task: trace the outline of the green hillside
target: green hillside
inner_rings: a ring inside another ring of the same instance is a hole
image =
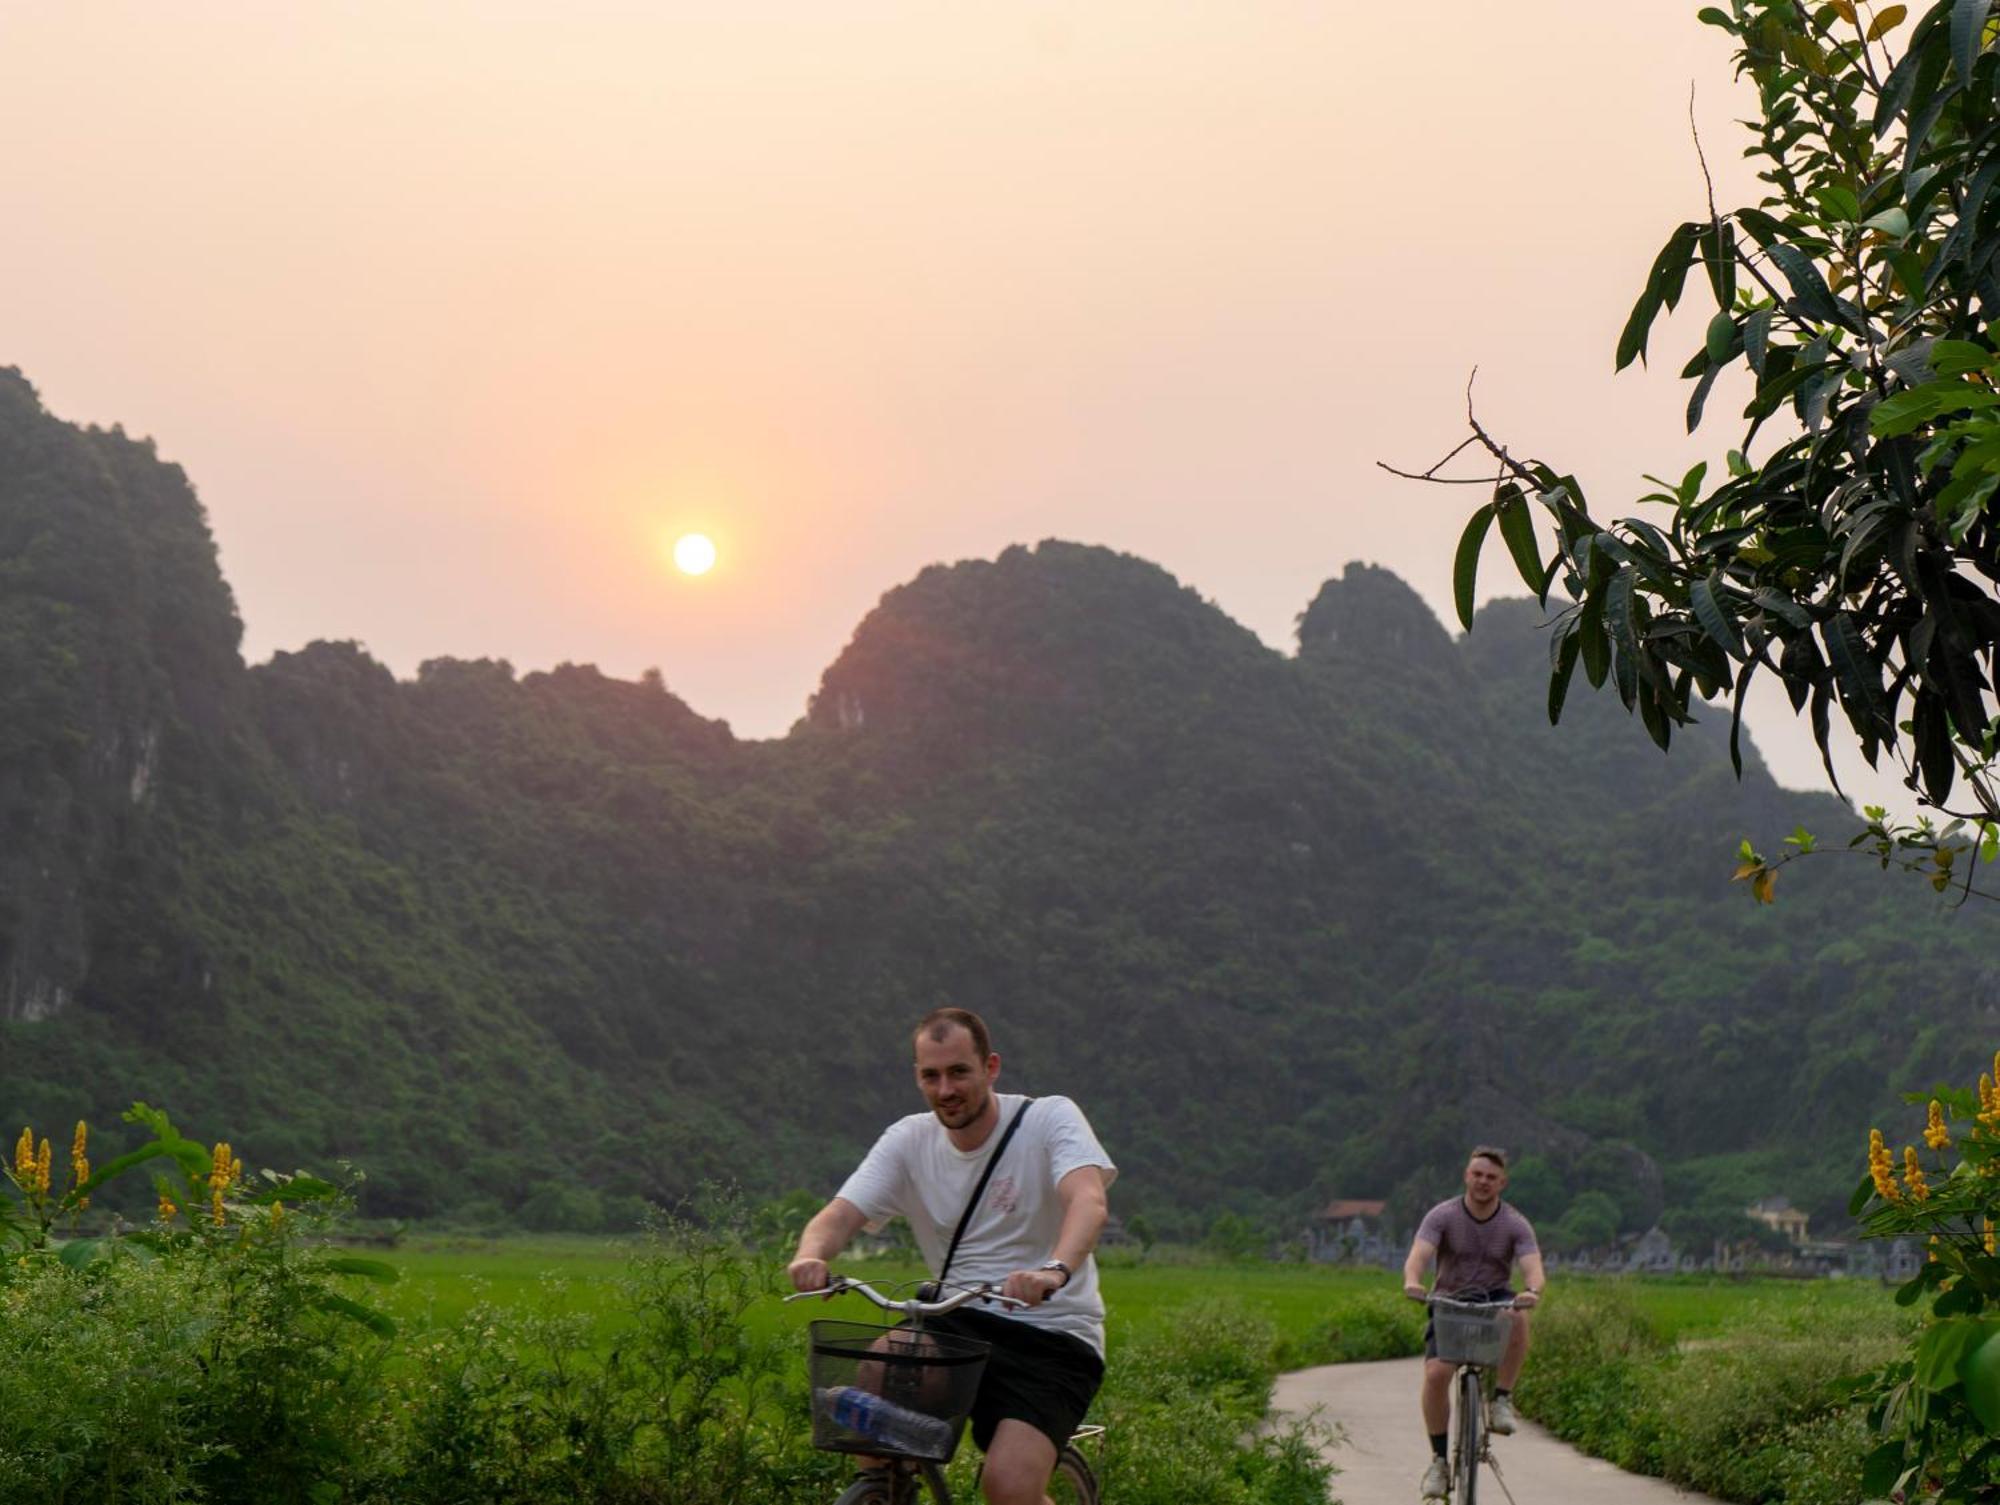
[[[1669,1208],[1691,1229],[1767,1191],[1837,1214],[1870,1123],[1899,1115],[1898,1090],[1970,1067],[1965,1041],[1993,1038],[2000,929],[1840,859],[1793,867],[1770,910],[1725,882],[1736,840],[1853,824],[1837,801],[1778,791],[1753,755],[1740,785],[1729,774],[1723,716],[1656,755],[1611,699],[1574,701],[1558,734],[1541,715],[1547,656],[1529,603],[1499,602],[1459,641],[1391,574],[1352,565],[1301,614],[1299,653],[1283,656],[1145,561],[1056,541],[921,573],[863,620],[789,737],[745,743],[648,680],[437,659],[402,683],[353,644],[322,643],[246,668],[233,603],[188,479],[143,441],[59,422],[14,372],[0,373],[0,1124],[108,1123],[136,1095],[267,1165],[359,1163],[371,1213],[415,1216],[478,1205],[549,1223],[590,1223],[611,1198],[675,1198],[709,1176],[827,1191],[888,1115],[913,1107],[900,1033],[920,1010],[949,999],[992,1018],[1011,1086],[1077,1095],[1121,1162],[1120,1209],[1192,1229],[1226,1208],[1282,1222],[1330,1194],[1424,1201],[1473,1137],[1525,1150],[1521,1200],[1550,1220],[1596,1189],[1636,1228]]]

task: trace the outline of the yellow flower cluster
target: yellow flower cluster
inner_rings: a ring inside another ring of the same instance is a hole
[[[157,1212],[158,1220],[164,1224],[171,1223],[174,1219],[178,1210],[174,1200],[169,1196],[163,1193],[158,1197]]]
[[[1922,1135],[1926,1144],[1931,1150],[1942,1150],[1949,1147],[1952,1141],[1950,1133],[1945,1121],[1943,1109],[1939,1100],[1934,1098],[1929,1103],[1927,1127]]]
[[[87,1155],[87,1124],[80,1119],[75,1128],[71,1149],[72,1187],[79,1187],[90,1178],[90,1165]],[[88,1196],[77,1199],[77,1209],[87,1208],[89,1201]]]
[[[1883,1200],[1892,1203],[1901,1201],[1901,1191],[1896,1182],[1893,1169],[1893,1158],[1879,1129],[1870,1129],[1869,1168],[1876,1192]]]
[[[42,1198],[47,1196],[51,1184],[52,1148],[46,1139],[41,1140],[38,1148],[30,1128],[25,1127],[15,1147],[14,1178],[24,1193],[32,1197]]]
[[[1994,1222],[1989,1216],[1983,1219],[1984,1228],[1982,1241],[1986,1255],[1993,1256],[2000,1252],[2000,1240],[1996,1240],[1996,1231]]]
[[[208,1180],[212,1220],[219,1227],[225,1220],[224,1197],[229,1188],[242,1178],[243,1162],[234,1156],[230,1145],[227,1141],[215,1144],[212,1153],[212,1167]]]
[[[1904,1152],[1904,1175],[1910,1197],[1920,1203],[1930,1198],[1930,1190],[1920,1165],[1916,1148],[1907,1145]]]
[[[1996,1081],[2000,1081],[2000,1053],[1996,1053],[1995,1064],[1995,1076],[1982,1073],[1979,1083],[1980,1110],[1977,1116],[1978,1124],[1989,1130],[2000,1129],[2000,1086],[1996,1086]]]

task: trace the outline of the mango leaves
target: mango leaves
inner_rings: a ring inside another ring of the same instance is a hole
[[[2000,25],[1991,0],[1937,0],[1911,22],[1905,10],[1733,0],[1700,15],[1735,38],[1738,71],[1758,92],[1749,151],[1771,191],[1758,203],[1677,224],[1654,260],[1616,345],[1616,367],[1645,360],[1660,317],[1677,308],[1699,263],[1714,307],[1681,374],[1694,384],[1688,427],[1701,423],[1721,373],[1740,364],[1753,383],[1740,440],[1712,485],[1703,466],[1637,499],[1653,513],[1597,521],[1575,482],[1552,465],[1501,458],[1500,481],[1461,535],[1454,572],[1455,605],[1469,628],[1480,552],[1495,523],[1523,581],[1545,604],[1557,584],[1568,599],[1553,621],[1549,716],[1559,718],[1579,663],[1594,687],[1609,682],[1663,750],[1705,697],[1731,699],[1737,720],[1754,677],[1771,673],[1810,722],[1830,777],[1835,705],[1871,765],[1886,752],[1907,768],[1923,802],[1941,810],[1964,785],[1985,817],[2000,813],[1989,771],[1995,752],[1994,685],[2000,662],[2000,257]],[[1771,421],[1790,429],[1754,461],[1751,447]]]

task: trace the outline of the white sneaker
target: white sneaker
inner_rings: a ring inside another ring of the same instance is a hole
[[[1515,1432],[1519,1421],[1511,1396],[1499,1395],[1492,1399],[1487,1408],[1487,1430],[1496,1435],[1510,1435]]]
[[[1421,1485],[1421,1499],[1426,1500],[1445,1500],[1449,1493],[1449,1470],[1446,1460],[1433,1456]]]

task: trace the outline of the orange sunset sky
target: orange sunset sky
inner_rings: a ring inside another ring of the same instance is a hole
[[[0,364],[18,364],[60,416],[149,434],[190,473],[207,505],[255,660],[316,637],[356,638],[403,675],[434,654],[505,656],[523,670],[575,659],[628,678],[651,664],[698,710],[753,736],[783,733],[864,612],[922,566],[1061,535],[1154,559],[1279,647],[1320,581],[1354,558],[1390,566],[1447,613],[1451,546],[1478,493],[1397,482],[1375,460],[1422,468],[1461,438],[1463,385],[1477,363],[1482,417],[1512,443],[1573,467],[1601,513],[1738,438],[1724,390],[1698,443],[1681,438],[1679,366],[1704,321],[1699,307],[1656,344],[1660,370],[1612,377],[1613,342],[1659,242],[1704,202],[1688,129],[1689,87],[1725,207],[1752,197],[1726,43],[1680,0],[1397,3],[1021,4],[350,0],[341,4],[106,0],[0,10]],[[1773,692],[1752,725],[1787,783],[1821,783],[1816,758]],[[699,581],[670,568],[671,539],[694,528],[714,536],[722,562]],[[1511,581],[1496,538],[1483,577],[1488,592]]]

